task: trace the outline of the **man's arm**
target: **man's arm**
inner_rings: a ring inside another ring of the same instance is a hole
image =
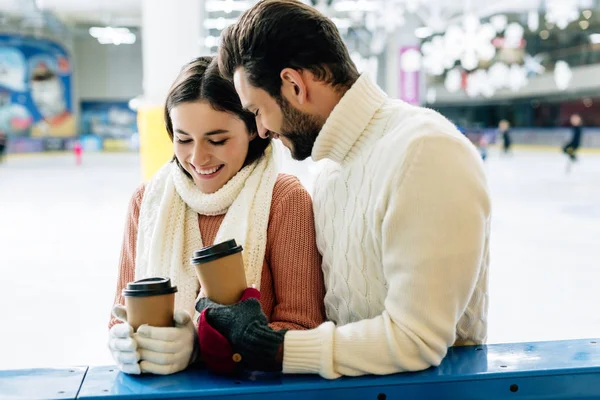
[[[341,375],[383,374],[419,370],[438,365],[456,338],[457,323],[465,311],[480,277],[485,277],[486,240],[490,217],[490,202],[481,163],[475,151],[465,142],[457,138],[440,135],[417,138],[407,153],[407,159],[394,184],[382,223],[382,263],[388,286],[384,312],[379,316],[338,327],[329,321],[310,331],[289,331],[285,335],[283,369],[285,373],[319,373],[326,378],[335,378]],[[475,315],[472,324],[478,324],[485,337],[485,315]]]

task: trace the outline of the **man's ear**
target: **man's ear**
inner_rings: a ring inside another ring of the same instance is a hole
[[[290,68],[286,68],[281,71],[280,75],[282,83],[281,93],[289,102],[296,106],[300,106],[305,105],[308,99],[308,95],[306,81],[305,83],[306,76],[297,70]]]

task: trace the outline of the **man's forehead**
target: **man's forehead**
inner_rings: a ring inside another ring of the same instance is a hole
[[[246,107],[247,105],[243,103],[250,101],[247,98],[251,89],[248,84],[244,70],[242,68],[238,68],[234,73],[233,79],[235,88],[239,96],[243,106]]]
[[[268,96],[267,92],[262,89],[253,86],[247,78],[246,71],[241,67],[234,72],[234,85],[244,109],[252,110],[257,107],[257,103],[261,103],[266,100],[265,96]]]
[[[236,88],[238,87],[242,87],[245,89],[249,86],[246,72],[244,68],[242,67],[238,67],[234,72],[233,78]]]

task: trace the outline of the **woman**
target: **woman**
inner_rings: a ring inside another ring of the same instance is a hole
[[[194,269],[189,261],[194,250],[232,238],[242,244],[247,281],[261,290],[261,306],[273,329],[308,329],[318,326],[324,319],[324,287],[319,254],[316,247],[311,198],[295,177],[278,173],[278,155],[273,143],[258,136],[254,115],[244,110],[232,84],[221,77],[211,57],[200,57],[184,67],[171,89],[166,101],[165,114],[167,132],[174,145],[174,157],[148,182],[136,190],[131,201],[121,256],[120,269],[110,331],[109,347],[122,372],[169,374],[185,369],[196,357],[196,333],[197,315],[192,319],[196,299],[203,296]],[[135,334],[128,324],[116,324],[127,320],[121,291],[128,282],[151,276],[169,276],[178,289],[175,299],[174,328],[140,327]]]

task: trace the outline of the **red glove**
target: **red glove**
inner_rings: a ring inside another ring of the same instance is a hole
[[[234,353],[231,345],[227,339],[207,322],[206,315],[207,310],[211,307],[218,307],[221,306],[207,299],[201,299],[202,303],[199,301],[195,308],[204,307],[201,312],[198,327],[198,338],[201,358],[207,366],[209,370],[221,374],[232,374],[236,369],[237,364],[241,361],[241,355]],[[238,303],[248,299],[253,298],[260,300],[260,292],[254,288],[246,288]]]

